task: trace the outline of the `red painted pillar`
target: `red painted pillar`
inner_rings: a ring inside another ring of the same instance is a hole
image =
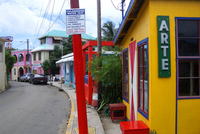
[[[92,100],[92,79],[91,72],[88,72],[88,83],[89,95],[88,99],[89,98],[88,104],[90,104],[91,106]],[[89,50],[88,57],[88,61],[92,61],[92,48],[90,45]]]
[[[82,50],[83,63],[84,77],[85,75],[86,65],[86,61],[85,56],[86,58],[85,54],[85,50]]]
[[[85,99],[84,84],[84,75],[82,65],[83,67],[82,51],[82,47],[81,36],[79,33],[78,35],[74,35],[72,36],[73,44],[74,62],[75,75],[76,85],[76,94],[77,102],[78,118],[79,134],[88,134],[87,116],[86,111],[86,103]],[[79,0],[70,0],[71,6],[71,8],[79,8]]]

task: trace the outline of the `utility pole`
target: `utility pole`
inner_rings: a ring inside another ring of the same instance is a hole
[[[98,57],[102,56],[101,55],[101,1],[99,0],[97,0],[97,37],[98,35],[97,39],[98,53]]]
[[[125,0],[122,0],[121,2],[122,8],[121,12],[122,10],[122,20],[123,22],[124,14],[124,7],[123,9]]]
[[[74,62],[75,75],[76,87],[76,96],[77,102],[78,118],[79,134],[88,134],[87,116],[86,111],[86,103],[85,99],[84,84],[84,71],[82,67],[83,65],[82,53],[82,49],[81,34],[75,34],[77,35],[72,35],[73,44]],[[79,0],[70,0],[71,9],[75,8],[79,8]]]
[[[29,38],[28,40],[27,38],[27,54],[28,56],[27,57],[29,62]],[[28,73],[30,73],[29,70],[29,68],[28,68],[27,69]],[[30,63],[28,63],[28,66],[27,67],[29,67]]]
[[[97,39],[98,53],[98,58],[100,58],[101,54],[101,1],[99,0],[97,0]],[[101,86],[101,83],[99,80],[98,87],[98,101],[101,97],[100,98],[101,93],[100,95]],[[101,68],[102,62],[103,61],[100,61],[98,66],[100,67],[98,68]],[[99,108],[99,103],[98,106]]]

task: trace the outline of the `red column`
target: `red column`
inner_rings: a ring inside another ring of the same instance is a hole
[[[89,95],[89,99],[88,104],[90,104],[91,106],[92,98],[92,79],[91,72],[88,72],[88,83]],[[90,45],[89,50],[88,57],[88,61],[92,61],[92,48]]]
[[[82,65],[83,67],[82,51],[82,47],[81,36],[79,33],[78,35],[74,35],[72,36],[73,44],[74,62],[75,75],[76,85],[76,94],[77,102],[78,118],[79,134],[88,134],[87,116],[86,111],[86,103],[85,99],[84,84],[84,75]],[[79,8],[79,0],[70,0],[71,6],[71,8]]]
[[[82,50],[83,63],[84,76],[85,76],[86,64],[85,54],[85,50]]]

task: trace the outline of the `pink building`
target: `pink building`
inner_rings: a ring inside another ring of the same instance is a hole
[[[32,73],[31,67],[32,69],[31,58],[31,53],[27,53],[27,50],[25,49],[21,50],[16,50],[11,52],[11,55],[16,57],[17,63],[14,64],[14,66],[11,71],[11,80],[18,80],[16,79],[22,75],[22,74],[27,73]]]

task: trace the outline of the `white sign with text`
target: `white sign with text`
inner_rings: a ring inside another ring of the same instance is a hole
[[[66,10],[66,34],[80,34],[85,33],[86,29],[85,31],[85,9],[68,9],[70,10]]]

